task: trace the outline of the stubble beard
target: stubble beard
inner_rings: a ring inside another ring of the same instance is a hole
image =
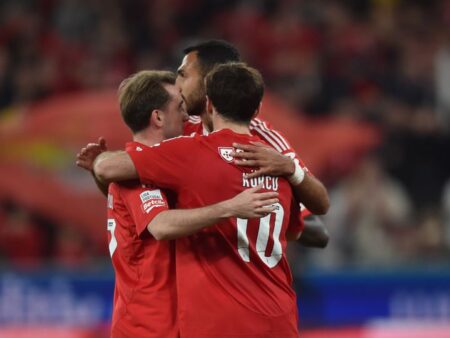
[[[204,88],[199,88],[194,92],[193,92],[190,98],[187,103],[186,109],[189,116],[195,115],[196,116],[201,116],[205,113],[206,109],[206,94]]]

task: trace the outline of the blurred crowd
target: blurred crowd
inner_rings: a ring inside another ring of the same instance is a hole
[[[388,0],[260,0],[132,0],[91,1],[71,0],[3,0],[0,4],[0,116],[12,106],[28,104],[45,97],[71,92],[117,86],[124,77],[139,69],[177,69],[182,48],[197,38],[224,38],[238,46],[245,61],[261,70],[269,87],[299,112],[312,118],[330,117],[366,121],[378,126],[383,136],[382,146],[367,155],[351,173],[337,181],[328,177],[321,177],[329,188],[332,207],[325,221],[332,237],[328,249],[308,254],[307,261],[314,265],[334,267],[344,265],[387,265],[444,262],[450,254],[450,42],[450,1]],[[29,256],[83,258],[80,253],[87,244],[72,230],[62,230],[5,201],[0,214],[1,232],[13,232],[12,236],[26,236],[31,243],[44,234],[41,246],[27,245]],[[11,242],[1,235],[0,252],[8,257],[14,256]],[[69,253],[60,252],[65,245],[69,246]],[[16,255],[27,255],[19,250]]]
[[[0,264],[6,267],[13,267],[34,268],[41,267],[43,263],[58,266],[73,267],[87,265],[95,262],[99,252],[77,229],[75,225],[71,224],[56,224],[49,217],[38,212],[29,210],[14,201],[8,199],[0,201]]]

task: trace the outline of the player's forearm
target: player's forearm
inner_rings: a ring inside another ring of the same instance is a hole
[[[95,176],[101,184],[107,184],[111,182],[129,180],[138,178],[138,174],[134,165],[129,155],[124,151],[107,151],[102,153],[96,158],[94,162],[93,169]]]
[[[326,214],[329,208],[329,200],[327,191],[323,184],[317,179],[313,176],[307,173],[306,172],[304,178],[300,184],[291,184],[296,200],[301,203],[312,213],[316,215],[321,215]]]
[[[304,218],[304,228],[302,233],[299,239],[298,238],[299,243],[306,247],[311,247],[324,248],[327,246],[329,239],[329,234],[322,220],[318,216],[314,215],[310,215]]]
[[[200,230],[201,229],[215,224],[226,218],[233,216],[232,211],[228,204],[228,201],[224,201],[210,206],[193,209],[188,209],[168,210],[160,213],[148,224],[147,228],[152,235],[158,240],[165,240],[174,239],[190,235]]]
[[[92,175],[94,180],[97,187],[104,196],[107,197],[108,195],[108,188],[109,184],[101,181],[97,178],[94,172],[92,172]]]

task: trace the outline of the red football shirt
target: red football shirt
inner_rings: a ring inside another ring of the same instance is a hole
[[[305,165],[284,135],[280,132],[274,129],[269,123],[258,118],[256,118],[251,120],[249,127],[251,133],[263,140],[268,144],[281,153],[292,158],[296,158],[303,169],[309,172],[308,168]],[[209,133],[204,127],[200,117],[196,116],[189,116],[189,120],[184,123],[184,135],[188,136],[193,134],[208,135]],[[301,210],[299,216],[302,225],[298,232],[302,232],[304,227],[303,219],[312,213],[301,205]]]
[[[116,277],[114,299],[112,325],[111,333],[113,338],[120,337],[136,337],[173,338],[178,337],[178,331],[176,313],[175,252],[174,243],[167,241],[156,241],[147,230],[147,224],[159,213],[168,209],[168,202],[164,192],[153,186],[143,185],[136,181],[117,184],[113,183],[109,185],[107,221],[109,246]],[[139,151],[147,146],[133,142],[126,145],[128,150]]]
[[[279,192],[280,201],[275,212],[261,219],[229,219],[218,224],[176,241],[176,258],[179,326],[182,338],[223,337],[269,338],[278,337],[298,337],[296,296],[291,286],[292,278],[285,254],[286,244],[286,232],[288,227],[299,232],[298,207],[294,201],[289,183],[283,178],[265,176],[249,180],[244,177],[244,169],[234,165],[229,155],[233,142],[246,143],[260,141],[259,137],[240,134],[225,129],[206,136],[181,137],[162,142],[157,146],[139,151],[128,151],[136,167],[142,182],[155,184],[175,191],[178,195],[178,208],[194,208],[213,204],[233,197],[243,190],[262,183],[266,190]]]

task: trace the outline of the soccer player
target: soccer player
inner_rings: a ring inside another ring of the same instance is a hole
[[[234,196],[227,196],[223,201],[201,208],[177,210],[169,210],[170,200],[164,191],[153,184],[142,185],[138,180],[109,184],[107,229],[109,233],[109,249],[116,277],[111,337],[129,337],[172,338],[179,337],[177,321],[177,294],[175,280],[174,244],[170,241],[161,240],[186,235],[230,217],[250,218],[263,216],[274,210],[273,204],[278,202],[277,193],[257,193],[258,188],[246,191]],[[134,141],[127,144],[127,151],[141,151],[168,138],[181,135],[183,123],[187,118],[182,98],[175,84],[175,74],[170,72],[152,71],[142,71],[125,80],[119,88],[120,109],[123,119],[132,132]]]
[[[186,108],[190,117],[185,126],[184,134],[189,135],[194,132],[201,134],[207,134],[211,129],[211,122],[206,111],[205,85],[204,79],[207,74],[215,65],[230,62],[240,62],[240,56],[238,50],[227,42],[220,40],[210,40],[187,47],[184,51],[185,55],[177,73],[177,83],[180,87],[186,103]],[[288,176],[293,173],[294,163],[280,153],[292,158],[296,157],[295,152],[281,132],[275,130],[266,122],[254,117],[250,124],[250,132],[259,137],[272,147],[255,144],[248,145],[240,148],[246,152],[233,153],[239,165],[247,165],[251,164],[260,168],[249,177],[256,177],[261,174],[270,174],[280,176]],[[308,208],[302,211],[302,217],[305,226],[299,241],[303,246],[324,247],[328,244],[328,233],[323,223],[319,217],[312,214],[324,214],[328,208],[329,204],[327,192],[322,183],[309,173],[308,168],[303,168],[307,177],[307,184],[302,185],[304,189],[298,197],[300,202]],[[238,161],[244,159],[248,161]]]
[[[298,337],[296,296],[291,286],[292,279],[285,253],[287,237],[297,237],[301,227],[298,215],[298,205],[293,198],[290,184],[297,189],[307,179],[297,162],[295,172],[287,180],[281,177],[267,176],[249,179],[250,170],[236,165],[230,154],[234,143],[248,144],[262,140],[251,133],[249,127],[251,120],[259,111],[264,89],[262,78],[258,71],[243,64],[230,63],[218,66],[206,77],[207,111],[215,131],[207,136],[197,135],[168,140],[150,148],[113,152],[104,152],[95,159],[94,168],[96,176],[103,181],[110,181],[140,178],[141,182],[167,188],[177,193],[177,204],[179,208],[195,208],[216,203],[259,184],[269,191],[278,192],[279,202],[275,204],[276,209],[261,219],[253,220],[238,217],[222,220],[213,226],[176,241],[176,262],[178,309],[180,331],[182,338],[218,338],[243,337],[247,338]]]

